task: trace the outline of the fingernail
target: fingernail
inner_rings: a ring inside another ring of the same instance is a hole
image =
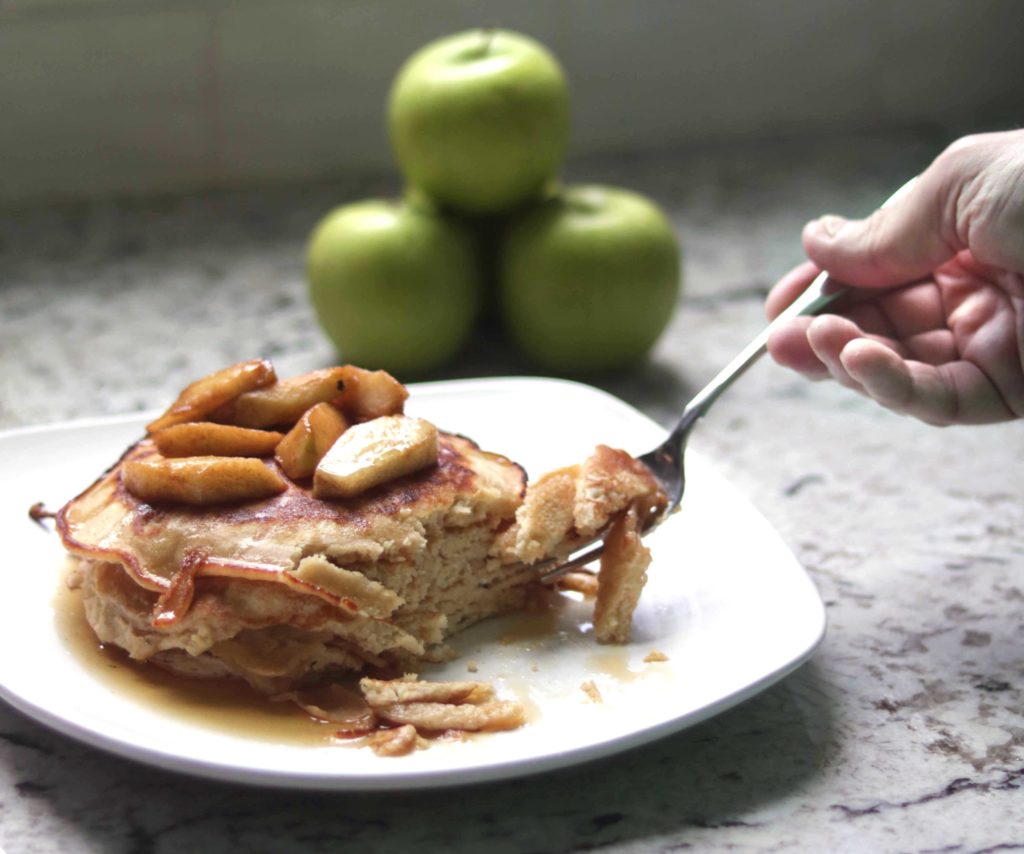
[[[817,222],[818,227],[825,232],[828,237],[835,237],[838,233],[847,223],[846,219],[837,215],[829,215],[822,216]]]

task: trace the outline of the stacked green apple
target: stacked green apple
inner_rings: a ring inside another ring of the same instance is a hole
[[[680,252],[674,231],[654,202],[627,190],[597,185],[559,186],[569,135],[569,93],[563,69],[544,47],[525,36],[501,30],[477,30],[451,36],[425,46],[406,62],[392,86],[388,115],[392,145],[408,189],[402,201],[371,200],[344,206],[329,213],[315,229],[308,251],[309,293],[321,324],[346,361],[405,375],[429,372],[453,358],[477,328],[483,305],[492,299],[511,338],[537,366],[560,373],[616,369],[642,360],[669,322],[680,288]]]

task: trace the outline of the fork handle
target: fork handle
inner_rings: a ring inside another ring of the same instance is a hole
[[[741,375],[766,352],[768,338],[780,326],[797,316],[818,314],[844,294],[850,289],[830,279],[828,273],[823,271],[816,277],[808,288],[785,310],[770,323],[689,401],[673,431],[673,435],[686,434],[695,421],[704,415],[713,402]],[[917,179],[913,178],[891,195],[881,207],[887,207],[904,197],[910,191]]]
[[[788,307],[769,324],[698,392],[694,396],[685,407],[679,425],[687,424],[702,417],[714,401],[755,362],[766,352],[768,337],[780,326],[799,315],[817,315],[849,290],[844,286],[829,280],[828,272],[822,272],[816,277],[808,288]]]

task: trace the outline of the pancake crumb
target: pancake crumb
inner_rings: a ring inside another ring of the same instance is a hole
[[[416,728],[410,725],[403,725],[393,729],[382,729],[366,737],[365,742],[378,756],[393,757],[407,755],[420,746],[421,739],[417,732]]]
[[[596,703],[603,703],[603,698],[595,682],[591,680],[588,680],[580,685],[581,690],[586,694],[591,702]]]
[[[669,657],[663,652],[656,650],[652,650],[644,657],[643,662],[648,663],[665,662],[669,660]]]
[[[439,682],[421,681],[406,678],[390,680],[362,678],[359,684],[366,702],[377,716],[388,724],[399,727],[411,726],[414,733],[423,734],[458,731],[471,732],[490,732],[515,729],[525,723],[525,709],[516,701],[495,699],[493,687],[489,683],[475,682]],[[407,751],[382,753],[373,740],[366,742],[380,755],[404,755]],[[384,750],[392,750],[392,745],[386,744]]]
[[[478,673],[478,666],[476,660],[469,660],[467,663],[467,671],[471,673]]]

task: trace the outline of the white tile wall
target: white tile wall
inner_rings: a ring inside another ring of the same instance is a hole
[[[0,0],[0,204],[19,204],[59,197],[180,191],[203,187],[314,178],[343,172],[390,169],[383,104],[395,69],[414,49],[434,37],[478,25],[498,25],[527,32],[548,44],[566,65],[574,95],[574,152],[660,147],[683,141],[899,126],[923,122],[967,122],[1024,116],[1024,2],[1017,0],[479,0]]]
[[[81,8],[57,8],[51,3],[42,8],[47,14],[14,14],[0,8],[0,201],[127,190],[143,192],[166,189],[174,180],[195,186],[209,182],[212,146],[209,120],[216,98],[209,73],[211,37],[207,12],[201,9],[135,9],[91,3]]]
[[[876,29],[877,3],[782,0],[717,4],[710,2],[674,3],[668,0],[631,4],[605,0],[573,0],[573,27],[565,61],[584,84],[576,101],[580,143],[597,147],[683,138],[718,137],[759,132],[782,133],[797,129],[843,125],[873,120],[872,95],[863,70],[871,66],[876,44],[862,32]],[[604,120],[611,103],[621,119],[614,123]]]

